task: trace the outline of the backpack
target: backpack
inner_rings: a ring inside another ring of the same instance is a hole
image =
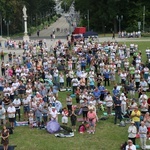
[[[80,125],[78,129],[79,133],[83,133],[87,130],[86,129],[85,125],[81,124],[83,125]]]
[[[121,127],[125,127],[126,125],[127,124],[123,121],[121,121],[119,125]]]
[[[9,134],[13,134],[13,130],[12,127],[7,127],[7,128],[9,132]]]
[[[121,144],[120,149],[121,150],[126,150],[126,148],[127,142],[123,142],[125,143]]]

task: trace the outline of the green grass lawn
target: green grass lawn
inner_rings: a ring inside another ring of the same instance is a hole
[[[13,135],[10,135],[10,145],[17,145],[17,146],[16,150],[67,150],[65,149],[75,150],[119,150],[120,146],[120,144],[127,140],[128,132],[127,134],[128,125],[125,127],[119,127],[118,125],[114,125],[114,116],[112,116],[107,120],[98,122],[96,127],[96,131],[94,135],[86,133],[82,134],[80,134],[76,132],[74,137],[70,138],[58,138],[53,135],[48,133],[44,130],[36,129],[31,129],[30,130],[28,126],[20,127],[16,127]],[[145,49],[147,49],[147,47],[150,47],[150,43],[148,42],[126,42],[127,45],[130,45],[130,43],[138,44],[139,45],[139,49],[142,53],[143,62],[147,61],[146,60]],[[68,92],[63,92],[59,93],[59,100],[64,104],[66,96]],[[102,113],[103,112],[100,111],[99,110],[98,114],[99,118]],[[113,85],[110,87],[107,89],[112,89]],[[139,144],[139,139],[137,139],[137,144]],[[150,144],[150,141],[147,141],[147,144]],[[75,98],[74,100],[74,105],[75,103]],[[79,126],[79,122],[77,126]],[[70,127],[70,122],[69,125]]]

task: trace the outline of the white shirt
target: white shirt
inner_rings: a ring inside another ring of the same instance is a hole
[[[3,90],[4,94],[4,96],[9,95],[10,97],[10,88],[9,87],[5,87]]]
[[[14,106],[11,107],[10,105],[7,110],[8,114],[8,118],[15,118],[15,114],[16,110]]]
[[[126,150],[128,150],[130,148],[132,150],[136,150],[136,146],[134,144],[131,146],[127,145],[126,148]]]
[[[30,100],[27,98],[22,100],[24,106],[30,105],[29,104]]]
[[[13,87],[11,87],[10,90],[10,95],[14,95],[15,88]]]
[[[131,138],[135,138],[136,137],[137,129],[135,125],[130,125],[128,129],[128,137]]]
[[[32,95],[32,89],[26,89],[26,93],[30,96]]]
[[[51,117],[51,120],[55,120],[53,118],[56,118],[57,120],[57,112],[58,114],[57,110],[53,111],[51,110],[50,114],[52,118]]]
[[[1,110],[0,108],[0,119],[5,119],[5,115],[6,111],[4,107],[3,106]]]
[[[113,101],[112,96],[106,96],[105,101],[106,101],[106,105],[107,107],[111,107],[113,105]]]
[[[20,99],[14,99],[13,103],[16,109],[20,109],[21,102]]]
[[[17,89],[19,85],[19,82],[14,82],[16,83],[12,83],[12,87],[15,89]]]
[[[74,86],[78,86],[79,84],[79,82],[77,78],[73,78],[72,81],[72,85]]]
[[[126,97],[124,96],[120,96],[121,104],[126,104]]]

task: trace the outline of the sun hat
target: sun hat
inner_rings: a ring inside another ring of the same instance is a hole
[[[134,124],[136,122],[132,121],[131,120],[131,124]]]

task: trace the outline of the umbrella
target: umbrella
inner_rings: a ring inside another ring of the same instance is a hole
[[[46,128],[48,132],[52,134],[58,132],[60,129],[60,124],[54,120],[50,121],[47,123],[47,124]]]
[[[50,84],[52,87],[53,85],[52,81],[48,79],[43,79]]]

